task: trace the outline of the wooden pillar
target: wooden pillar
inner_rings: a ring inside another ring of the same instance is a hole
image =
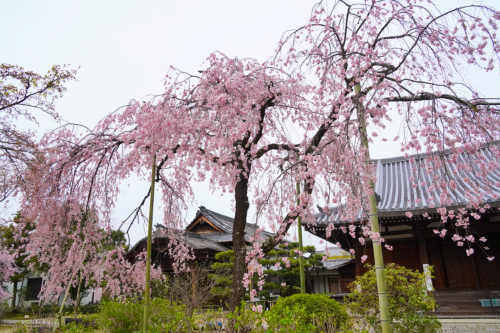
[[[416,231],[419,247],[419,252],[422,265],[429,264],[429,262],[427,250],[425,237],[424,232],[425,231],[421,229],[417,229]]]
[[[477,289],[481,289],[485,287],[481,282],[480,275],[479,277],[480,271],[479,273],[479,268],[476,261],[476,256],[472,255],[471,257],[473,264],[475,273],[476,285]]]
[[[421,260],[422,266],[422,270],[426,276],[425,281],[426,279],[426,287],[428,291],[434,290],[433,284],[432,282],[428,256],[425,236],[424,231],[423,229],[417,229],[416,231],[418,240],[419,248],[419,252]]]

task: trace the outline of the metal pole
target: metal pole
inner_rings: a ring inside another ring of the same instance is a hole
[[[301,293],[305,295],[305,276],[304,272],[303,251],[302,230],[302,219],[300,215],[299,214],[298,221],[298,230],[299,252],[299,256],[300,278],[300,283]],[[298,182],[296,183],[297,197],[297,203],[298,207],[300,205],[300,201],[299,197],[300,193],[300,183]]]
[[[156,162],[156,154],[153,158],[152,171],[151,186],[150,205],[148,225],[147,247],[146,270],[145,301],[144,310],[143,332],[146,333],[148,329],[149,316],[150,312],[150,280],[151,260],[152,238],[152,228],[153,216],[154,198],[155,184]]]
[[[382,326],[382,333],[391,333],[390,319],[388,307],[388,301],[385,277],[385,273],[381,243],[372,242],[373,246],[377,285],[379,301],[381,326]],[[369,212],[371,228],[372,232],[376,233],[380,232],[379,228],[378,213],[376,202],[373,179],[369,179],[369,186],[372,194],[368,196],[369,204]],[[360,124],[360,135],[362,143],[366,150],[366,156],[370,161],[369,145],[365,120],[365,113],[358,100],[357,102],[358,116]],[[359,83],[354,85],[356,96],[360,93],[361,88]]]

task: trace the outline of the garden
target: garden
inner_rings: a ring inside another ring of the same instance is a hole
[[[500,219],[500,99],[471,80],[476,71],[484,83],[500,62],[499,11],[489,5],[473,4],[447,9],[430,0],[323,0],[310,7],[295,28],[276,35],[266,56],[219,51],[218,46],[200,52],[201,45],[240,26],[246,10],[238,9],[215,20],[211,16],[232,6],[206,9],[199,18],[210,17],[197,29],[196,42],[182,36],[191,24],[192,7],[169,15],[171,8],[153,9],[139,16],[140,9],[120,1],[105,13],[90,6],[87,16],[72,8],[54,17],[49,12],[65,6],[54,5],[36,25],[20,39],[55,23],[53,37],[77,27],[84,37],[66,36],[60,44],[109,37],[87,48],[95,66],[51,65],[45,75],[8,62],[0,64],[0,201],[2,205],[0,255],[0,296],[6,317],[13,313],[14,332],[212,332],[435,332],[440,330],[430,276],[439,249],[457,263],[446,271],[438,264],[434,265],[442,289],[496,284],[500,265],[494,236]],[[303,229],[345,250],[355,264],[348,288],[338,279],[336,287],[350,293],[337,301],[328,293],[315,295],[305,279],[329,257],[303,244]],[[230,212],[216,220],[206,217],[189,223],[197,200],[210,200]],[[106,22],[128,7],[129,20],[111,34],[112,22],[88,36],[88,16],[102,15]],[[81,93],[63,117],[57,104],[78,76],[91,93]],[[162,55],[151,71],[161,86],[142,90],[151,55]],[[175,54],[197,56],[182,68],[165,63],[166,55]],[[268,30],[284,15],[281,9],[253,27]],[[172,29],[140,30],[150,24],[180,19]],[[105,71],[133,52],[138,52],[110,78]],[[17,9],[18,18],[3,30],[15,32],[28,13]],[[206,29],[236,17],[235,24],[203,36]],[[23,282],[36,275],[38,280],[35,295]],[[469,274],[471,279],[449,279],[459,269]],[[86,291],[92,290],[92,305],[81,306]],[[35,130],[42,118],[48,129],[39,137]],[[394,264],[409,258],[414,271]],[[260,8],[250,16],[254,22],[267,11]],[[127,48],[101,51],[115,42]],[[115,91],[128,91],[118,99],[110,98]],[[80,56],[85,47],[72,45]],[[183,40],[181,47],[172,47],[174,40]],[[228,47],[236,41],[223,37]],[[260,39],[249,49],[262,47]],[[447,242],[444,250],[436,240]],[[408,242],[415,247],[401,250]],[[199,46],[186,52],[191,43]],[[405,155],[395,162],[394,154]]]
[[[353,281],[351,287],[352,293],[340,303],[323,294],[303,294],[295,287],[296,292],[290,296],[280,298],[275,304],[264,301],[254,303],[244,302],[232,312],[226,306],[217,305],[214,300],[202,302],[202,306],[194,306],[190,303],[200,298],[193,284],[188,296],[183,299],[175,296],[170,290],[174,283],[166,282],[153,287],[153,296],[148,331],[157,333],[186,332],[317,332],[377,332],[381,331],[374,267],[370,267],[367,273]],[[75,318],[72,306],[64,309],[65,319],[60,326],[55,317],[56,308],[52,306],[33,307],[20,314],[19,324],[8,327],[15,332],[51,332],[55,330],[59,332],[97,332],[126,333],[141,332],[143,323],[144,301],[138,298],[105,298],[97,305],[81,306]],[[392,332],[414,332],[431,333],[440,331],[441,324],[432,313],[436,306],[433,294],[425,289],[425,274],[391,264],[386,267],[386,276]],[[27,313],[30,319],[22,319]]]

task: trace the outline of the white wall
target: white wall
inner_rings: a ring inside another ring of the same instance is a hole
[[[38,278],[41,276],[32,274],[28,274],[23,281],[17,283],[17,288],[19,291],[22,287],[27,287],[28,279],[33,278]],[[89,305],[92,301],[92,290],[89,290],[89,294],[81,299],[81,305]],[[30,308],[33,303],[37,304],[40,302],[37,300],[28,300],[30,301],[21,300],[22,304],[21,303],[21,308]],[[12,296],[14,285],[14,283],[10,282],[5,284],[7,288],[8,293]],[[64,298],[64,294],[59,297],[58,302],[59,307],[62,303]],[[66,306],[72,304],[72,301],[68,298],[66,302]],[[19,303],[19,299],[17,296],[16,303],[16,307]],[[8,298],[9,306],[12,298]],[[95,297],[94,296],[94,302],[99,298]]]

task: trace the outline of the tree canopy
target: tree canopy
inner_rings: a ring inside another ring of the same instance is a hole
[[[495,143],[500,137],[499,99],[485,97],[468,83],[464,74],[467,67],[489,72],[498,65],[500,46],[497,34],[500,12],[482,5],[472,5],[441,12],[430,2],[424,5],[418,0],[397,0],[351,1],[336,0],[317,3],[307,24],[283,35],[273,56],[266,62],[249,59],[230,58],[218,51],[209,55],[201,72],[189,74],[172,67],[165,77],[165,91],[159,96],[137,101],[107,116],[93,129],[70,125],[47,134],[39,144],[45,153],[43,163],[31,168],[23,188],[23,211],[37,223],[37,233],[45,239],[34,242],[40,250],[69,234],[75,239],[67,265],[78,265],[82,247],[86,256],[94,254],[98,228],[107,228],[123,180],[134,174],[147,180],[154,155],[157,162],[155,179],[160,185],[164,210],[164,222],[170,230],[182,229],[187,204],[195,199],[191,183],[208,180],[212,189],[234,194],[235,215],[233,232],[234,260],[231,307],[237,306],[244,293],[243,281],[246,270],[250,275],[260,268],[257,259],[278,244],[299,215],[308,223],[313,223],[313,201],[321,200],[340,209],[343,222],[368,220],[368,195],[374,195],[369,183],[376,179],[376,167],[369,158],[368,150],[361,142],[363,137],[399,140],[403,154],[425,154],[424,162],[413,170],[412,186],[418,186],[418,172],[428,172],[442,193],[437,200],[444,223],[455,218],[460,222],[452,226],[466,231],[465,237],[456,232],[454,237],[473,242],[476,236],[469,229],[469,217],[488,209],[484,197],[492,194],[489,186],[499,186],[498,182],[488,177],[498,166],[500,151]],[[447,176],[447,163],[454,163],[459,170],[476,174],[482,183],[470,182],[466,194],[470,204],[453,211],[446,209],[452,201],[455,185]],[[258,221],[269,223],[276,235],[262,242],[257,230],[253,248],[248,252],[243,238],[250,204],[256,207]],[[77,221],[82,208],[92,222],[75,226],[86,238],[82,245],[71,232],[72,221]],[[383,243],[379,234],[363,224],[342,230],[356,238],[356,228],[376,242]],[[142,218],[142,207],[150,193],[146,194],[131,215],[129,223]],[[481,159],[479,149],[489,143],[493,161],[486,162]],[[172,254],[179,263],[186,259],[185,248],[180,245]],[[475,162],[459,162],[458,155],[467,153]],[[451,154],[447,162],[440,158],[445,150]],[[296,203],[296,182],[302,190]],[[47,250],[47,259],[55,254],[54,250]],[[60,275],[62,281],[72,281],[69,277]],[[398,133],[390,139],[391,129]]]

